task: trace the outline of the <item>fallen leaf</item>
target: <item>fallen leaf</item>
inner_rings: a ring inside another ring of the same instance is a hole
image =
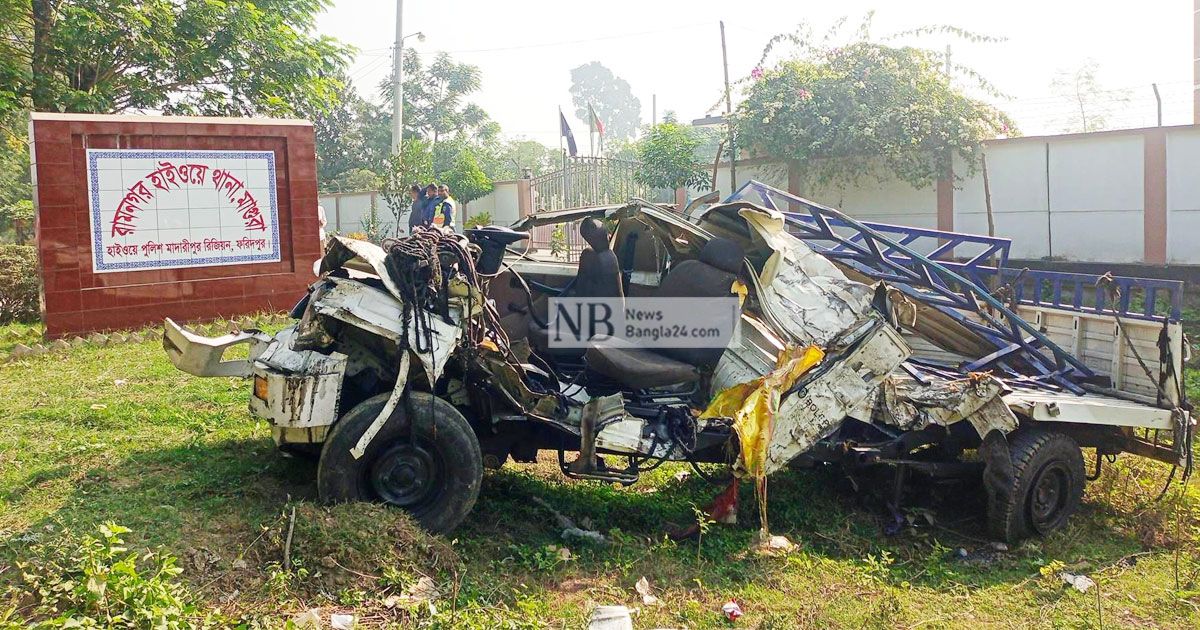
[[[89,405],[92,410],[103,410],[107,408],[107,404],[96,403],[96,404]]]

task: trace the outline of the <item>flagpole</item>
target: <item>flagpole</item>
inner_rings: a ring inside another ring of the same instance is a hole
[[[560,143],[560,159],[562,167],[565,171],[566,165],[566,158],[565,150],[563,144],[563,136],[561,124],[562,119],[562,115],[561,106],[559,106],[558,111],[560,115],[559,125],[560,129],[559,137]]]

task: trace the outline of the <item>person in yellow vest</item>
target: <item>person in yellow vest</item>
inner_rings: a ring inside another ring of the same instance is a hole
[[[454,230],[454,219],[456,208],[456,202],[450,195],[449,187],[442,183],[438,188],[438,199],[433,208],[431,219],[431,224],[440,227],[447,227]]]

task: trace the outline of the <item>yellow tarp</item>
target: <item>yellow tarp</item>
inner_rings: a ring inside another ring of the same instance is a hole
[[[767,530],[765,464],[781,396],[807,372],[823,360],[825,352],[816,346],[787,348],[778,355],[776,369],[757,379],[732,386],[718,393],[700,417],[705,418],[733,418],[733,427],[739,438],[741,451],[739,468],[755,480],[763,533]]]
[[[774,420],[782,393],[790,388],[805,373],[821,362],[826,354],[817,346],[791,347],[780,353],[775,370],[757,379],[732,386],[718,393],[700,417],[704,418],[723,417],[734,419],[733,425],[741,444],[741,466],[751,477],[761,477]]]

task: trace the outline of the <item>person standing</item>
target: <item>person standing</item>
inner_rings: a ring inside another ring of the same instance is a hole
[[[441,199],[438,195],[438,187],[436,183],[429,183],[424,190],[424,198],[422,206],[421,218],[419,224],[424,227],[429,227],[432,223],[432,219],[435,207],[440,203]]]
[[[438,188],[438,201],[433,207],[430,219],[431,225],[454,229],[454,220],[456,208],[456,202],[450,195],[449,187],[445,184],[441,184]]]
[[[408,221],[408,226],[410,235],[416,226],[422,224],[425,207],[425,190],[415,183],[411,185],[409,193],[411,201],[411,206]]]

